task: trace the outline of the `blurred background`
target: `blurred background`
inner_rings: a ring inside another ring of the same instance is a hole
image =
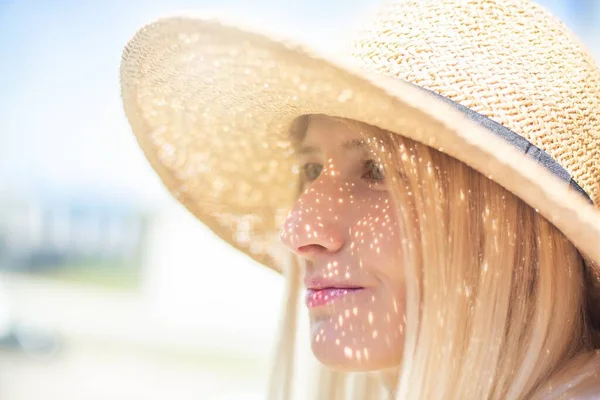
[[[171,200],[137,148],[121,109],[118,75],[122,48],[138,27],[154,18],[187,10],[210,10],[240,16],[325,50],[343,43],[343,32],[378,4],[380,0],[224,0],[34,1],[0,0],[0,253],[0,400],[75,399],[264,399],[282,294],[282,279],[231,250]],[[600,59],[600,0],[546,0],[542,2],[578,33]]]

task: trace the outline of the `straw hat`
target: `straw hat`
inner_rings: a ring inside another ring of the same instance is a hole
[[[297,175],[288,138],[289,127],[297,117],[307,114],[326,114],[362,121],[430,145],[464,162],[517,195],[558,227],[587,257],[600,287],[600,273],[592,263],[600,260],[600,70],[572,33],[542,8],[526,0],[408,0],[386,4],[354,43],[351,62],[334,59],[290,42],[210,19],[183,17],[161,19],[142,28],[124,50],[121,69],[122,94],[127,117],[143,151],[171,193],[217,235],[262,264],[277,270],[281,265],[278,229],[297,194]]]

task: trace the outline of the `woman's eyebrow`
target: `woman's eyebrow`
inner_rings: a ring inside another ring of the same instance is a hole
[[[367,150],[367,146],[365,142],[363,140],[359,139],[353,139],[355,140],[351,140],[344,142],[341,147],[345,150]]]
[[[354,139],[343,142],[341,146],[344,151],[355,150],[367,150],[367,144],[362,140],[358,139]],[[299,155],[304,155],[318,153],[321,151],[318,147],[310,146],[306,146],[299,148],[295,153]]]

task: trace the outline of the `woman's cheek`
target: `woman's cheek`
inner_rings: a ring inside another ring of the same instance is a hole
[[[351,254],[364,263],[372,265],[394,264],[399,261],[400,255],[399,251],[400,247],[400,240],[398,232],[398,222],[392,210],[388,196],[380,196],[380,197],[367,203],[358,219],[356,225],[350,229],[350,242]]]

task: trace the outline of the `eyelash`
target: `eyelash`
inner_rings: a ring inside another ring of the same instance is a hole
[[[380,183],[384,181],[385,177],[383,173],[382,168],[379,167],[375,161],[371,159],[367,159],[362,162],[362,164],[363,170],[367,168],[372,165],[373,166],[378,170],[380,175],[381,175],[381,178],[365,178],[364,176],[360,176],[364,179],[372,183]]]
[[[361,162],[362,168],[363,171],[374,165],[379,170],[382,177],[378,178],[365,177],[364,171],[362,176],[361,174],[361,178],[368,182],[372,184],[381,183],[385,180],[385,176],[383,175],[383,171],[378,167],[374,159],[366,159]],[[321,169],[316,177],[312,179],[308,177],[307,168],[308,166],[317,165],[321,165],[317,163],[307,163],[302,166],[302,169],[304,177],[308,182],[312,182],[319,176],[322,171],[322,164]]]

